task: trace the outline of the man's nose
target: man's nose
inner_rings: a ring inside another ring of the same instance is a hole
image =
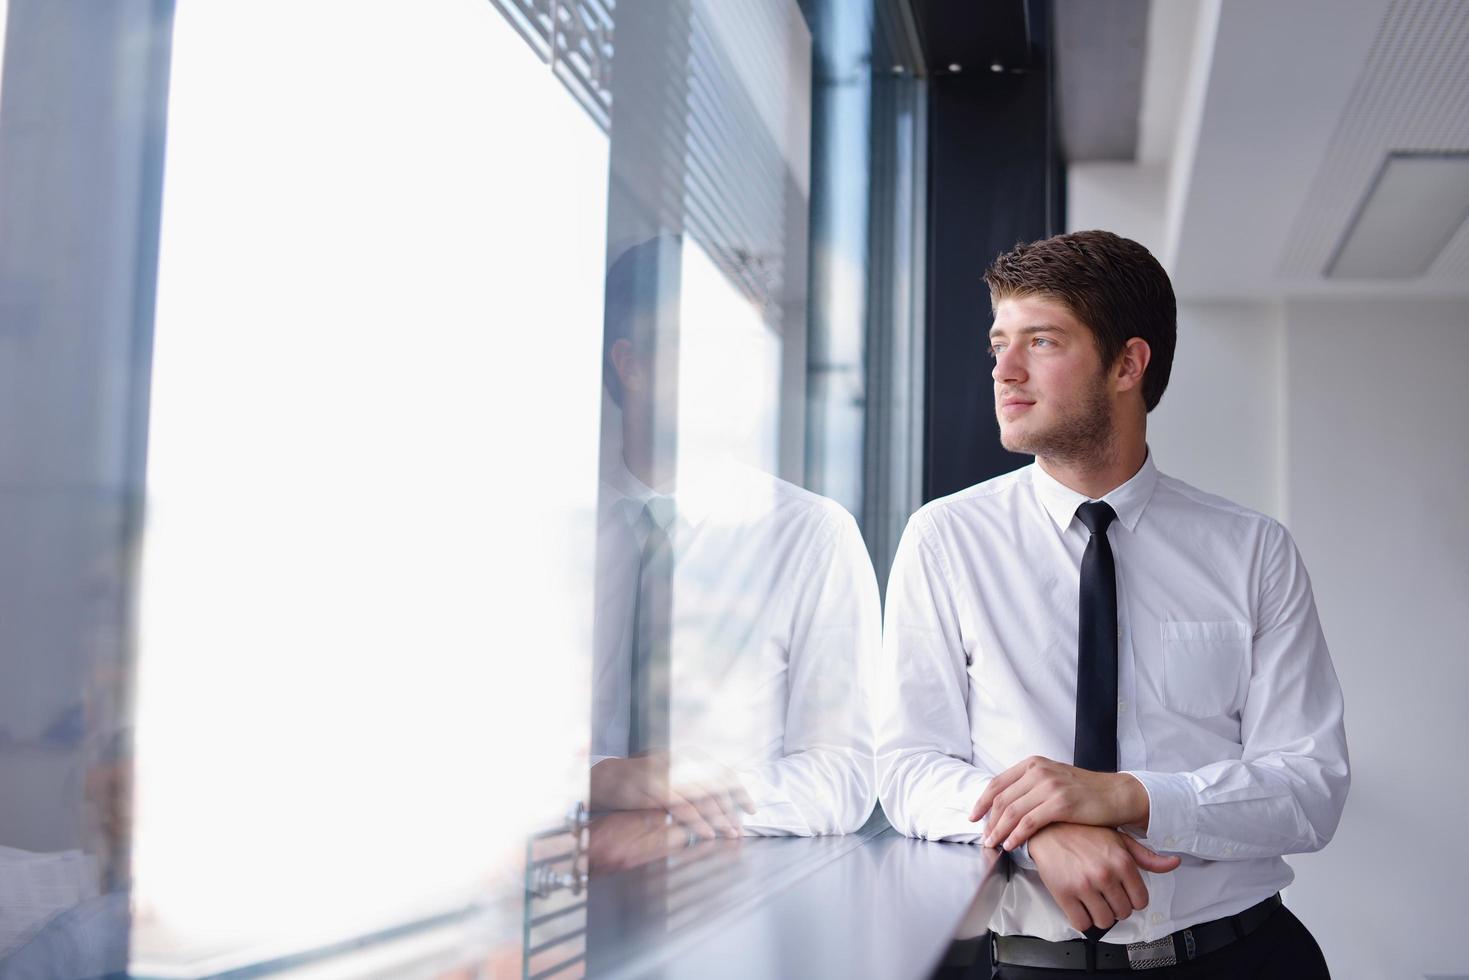
[[[1007,349],[997,354],[992,374],[993,379],[999,383],[1008,383],[1021,384],[1025,382],[1027,376],[1020,356]]]

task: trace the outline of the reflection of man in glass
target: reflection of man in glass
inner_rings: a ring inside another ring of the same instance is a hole
[[[669,328],[659,328],[679,259],[679,243],[665,238],[645,243],[620,256],[608,273],[606,292],[606,386],[617,422],[602,466],[593,709],[591,797],[593,809],[662,809],[700,836],[755,834],[815,835],[851,832],[867,819],[875,799],[863,679],[878,646],[878,599],[871,565],[854,520],[839,505],[766,474],[728,460],[698,460],[672,452],[675,400]]]

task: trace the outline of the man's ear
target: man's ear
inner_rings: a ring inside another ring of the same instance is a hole
[[[1146,369],[1151,359],[1151,351],[1147,341],[1134,336],[1126,342],[1114,368],[1113,374],[1119,392],[1141,387]]]
[[[621,338],[613,342],[608,351],[608,359],[623,391],[640,391],[643,384],[643,369],[636,356],[632,343],[627,338]]]

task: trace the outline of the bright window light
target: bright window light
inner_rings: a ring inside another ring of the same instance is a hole
[[[585,793],[607,176],[607,139],[487,0],[403,4],[360,0],[181,2],[174,33],[150,423],[140,634],[134,970],[179,975],[248,962],[373,931],[501,892],[518,896],[526,834],[554,823]]]
[[[737,290],[692,235],[683,240],[679,345],[678,434],[680,468],[702,466],[715,459],[735,460],[771,474],[778,473],[781,343],[779,336],[765,323],[757,306]]]

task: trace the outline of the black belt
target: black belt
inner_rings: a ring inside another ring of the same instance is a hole
[[[1113,970],[1146,970],[1186,962],[1216,951],[1253,932],[1269,918],[1282,903],[1278,893],[1237,914],[1192,926],[1156,940],[1123,945],[1103,942],[1093,943],[1083,939],[1052,942],[1026,936],[992,936],[992,956],[995,962],[1009,965],[1082,971]]]

